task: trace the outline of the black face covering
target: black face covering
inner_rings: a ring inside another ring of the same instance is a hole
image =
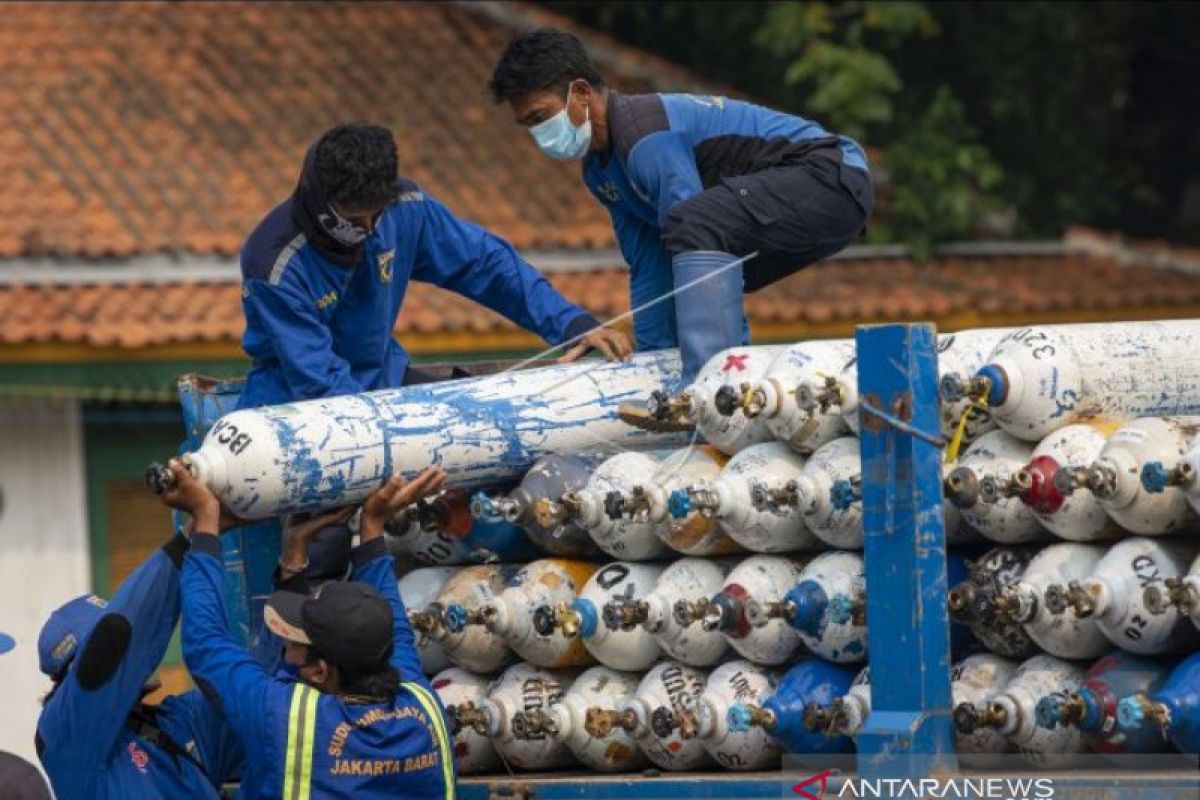
[[[305,157],[299,183],[292,197],[292,215],[295,222],[319,251],[332,262],[344,267],[353,267],[361,262],[365,247],[365,231],[349,224],[335,213],[329,203],[317,175],[315,161],[319,140],[309,148]],[[357,228],[363,235],[357,242],[353,241]]]

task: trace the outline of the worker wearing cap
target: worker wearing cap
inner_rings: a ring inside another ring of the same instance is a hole
[[[343,124],[324,133],[306,154],[297,188],[290,198],[269,212],[247,239],[241,254],[246,328],[242,346],[254,362],[238,405],[243,408],[390,388],[425,379],[409,367],[409,356],[392,334],[410,279],[433,284],[469,297],[555,345],[575,340],[561,360],[574,360],[594,346],[611,359],[628,357],[632,347],[623,333],[599,327],[592,315],[564,299],[508,242],[456,216],[414,181],[399,176],[395,140],[388,129],[368,124]]]
[[[359,545],[353,550],[351,580],[326,582],[310,595],[276,591],[266,604],[265,619],[272,632],[287,642],[285,661],[296,668],[296,679],[270,675],[240,647],[229,631],[222,603],[224,572],[215,530],[219,513],[218,500],[176,461],[170,465],[177,484],[163,496],[165,501],[193,515],[196,530],[183,569],[183,656],[198,685],[214,696],[246,747],[247,759],[241,782],[242,795],[250,800],[273,798],[454,798],[454,762],[443,710],[421,668],[412,631],[397,590],[392,561],[382,539],[383,524],[405,506],[440,489],[445,473],[428,470],[408,485],[397,476],[371,495],[362,508]],[[300,568],[284,560],[289,571]]]
[[[577,37],[561,31],[542,29],[522,33],[509,44],[495,68],[489,88],[496,102],[509,102],[518,123],[528,128],[542,153],[557,160],[581,159],[584,184],[609,211],[623,256],[631,267],[631,298],[638,349],[680,348],[686,383],[715,352],[750,341],[742,303],[743,291],[755,291],[841,250],[862,233],[874,200],[865,152],[852,138],[831,134],[815,122],[745,102],[720,97],[685,94],[626,95],[607,88]],[[650,304],[675,291],[672,300]],[[758,256],[743,264],[740,260],[756,251]]]
[[[37,724],[35,746],[58,800],[198,799],[220,797],[222,783],[237,773],[243,758],[242,746],[221,714],[198,690],[168,697],[155,707],[142,703],[143,697],[160,686],[152,677],[164,656],[180,613],[180,569],[189,545],[184,535],[177,535],[133,571],[109,602],[93,594],[76,598],[54,611],[38,637],[39,669],[54,681]]]

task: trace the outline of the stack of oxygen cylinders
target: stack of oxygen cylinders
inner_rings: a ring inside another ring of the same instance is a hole
[[[194,467],[236,513],[269,512],[362,496],[380,477],[353,471],[361,461],[382,475],[435,463],[449,467],[451,488],[406,510],[388,525],[405,604],[425,669],[449,713],[460,774],[586,767],[601,772],[771,769],[783,755],[851,753],[872,709],[868,657],[856,352],[851,339],[730,349],[712,358],[691,385],[671,395],[661,391],[679,371],[677,355],[640,354],[632,364],[529,370],[470,384],[397,389],[399,400],[367,395],[230,415],[210,433]],[[954,726],[960,762],[993,767],[1012,753],[1044,766],[1064,766],[1081,753],[1200,751],[1200,320],[968,330],[938,337],[944,479]],[[616,421],[615,402],[646,401],[650,419],[691,423],[695,433],[648,433]],[[363,443],[380,439],[408,443],[381,454]],[[278,442],[278,453],[245,460],[266,441]],[[878,669],[905,653],[880,654]]]
[[[460,773],[587,767],[601,772],[772,768],[783,753],[850,753],[870,711],[855,345],[846,340],[734,349],[712,358],[692,385],[674,396],[655,395],[652,412],[681,416],[696,426],[694,441],[668,449],[555,453],[543,457],[508,491],[451,491],[406,513],[391,529],[398,558],[420,564],[399,581],[423,660],[451,718]],[[970,330],[938,337],[942,433],[949,443],[944,478],[951,625],[953,718],[960,762],[986,768],[1015,753],[1041,767],[1063,767],[1080,754],[1200,750],[1200,321]]]

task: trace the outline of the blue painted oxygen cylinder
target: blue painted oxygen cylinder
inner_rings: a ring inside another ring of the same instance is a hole
[[[397,551],[409,553],[415,562],[423,566],[440,566],[504,562],[515,563],[537,559],[543,555],[519,526],[502,519],[476,519],[471,515],[469,494],[460,489],[449,489],[437,496],[408,507],[389,523],[387,529],[393,537],[392,543]]]
[[[1156,735],[1169,737],[1172,744],[1182,753],[1191,754],[1200,752],[1200,653],[1196,653],[1179,663],[1157,691],[1142,691],[1122,699],[1118,705],[1118,723],[1123,731],[1136,731],[1146,726]]]
[[[537,460],[524,475],[517,487],[505,495],[477,493],[472,501],[472,512],[478,520],[493,522],[501,520],[520,525],[532,541],[547,554],[567,558],[593,559],[602,557],[603,553],[586,530],[573,519],[540,520],[534,510],[539,500],[557,500],[565,494],[584,489],[593,471],[613,453],[602,451],[590,451],[577,453],[554,453]]]
[[[1110,754],[1162,752],[1169,749],[1168,742],[1158,730],[1147,726],[1123,731],[1118,724],[1118,704],[1122,698],[1141,692],[1153,694],[1159,689],[1169,674],[1170,664],[1166,660],[1141,657],[1117,650],[1095,662],[1087,672],[1084,680],[1077,690],[1069,694],[1057,693],[1041,698],[1036,708],[1038,726],[1050,728],[1060,725],[1073,725],[1083,731],[1089,747],[1096,752]]]
[[[775,691],[761,706],[743,703],[736,704],[729,709],[727,721],[729,730],[735,732],[747,730],[752,725],[761,725],[776,738],[788,753],[838,754],[852,752],[854,743],[846,735],[828,736],[819,731],[811,731],[805,726],[805,707],[811,704],[827,707],[836,699],[848,694],[858,670],[812,658],[800,662],[788,670]]]

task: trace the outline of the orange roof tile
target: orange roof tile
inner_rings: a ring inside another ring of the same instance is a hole
[[[923,264],[901,257],[844,258],[816,265],[747,298],[747,309],[758,336],[846,333],[857,323],[891,320],[932,320],[949,329],[974,324],[1011,324],[1072,319],[1190,316],[1200,314],[1200,281],[1186,272],[1128,263],[1117,253],[1068,251],[1064,254],[941,256]],[[10,346],[53,343],[134,350],[146,347],[216,342],[235,347],[244,328],[239,284],[170,282],[76,285],[0,286],[0,342]],[[438,347],[426,343],[444,335],[465,335],[458,348],[480,351],[512,349],[516,328],[501,317],[460,296],[416,282],[410,288],[395,330],[400,339],[427,351]],[[547,276],[565,296],[608,320],[628,310],[627,272],[615,265],[611,269],[553,273]]]
[[[0,73],[21,78],[0,83],[0,173],[6,177],[0,189],[0,258],[37,256],[118,257],[159,252],[233,255],[256,222],[294,187],[302,155],[317,133],[340,121],[365,117],[394,128],[404,170],[461,215],[492,228],[519,247],[608,247],[613,241],[606,213],[583,189],[575,165],[553,163],[538,155],[530,138],[484,96],[493,62],[516,29],[541,23],[569,27],[586,36],[609,80],[624,89],[697,88],[699,81],[671,64],[576,27],[557,15],[524,4],[408,3],[91,3],[76,4],[13,3],[4,5],[0,39]]]

